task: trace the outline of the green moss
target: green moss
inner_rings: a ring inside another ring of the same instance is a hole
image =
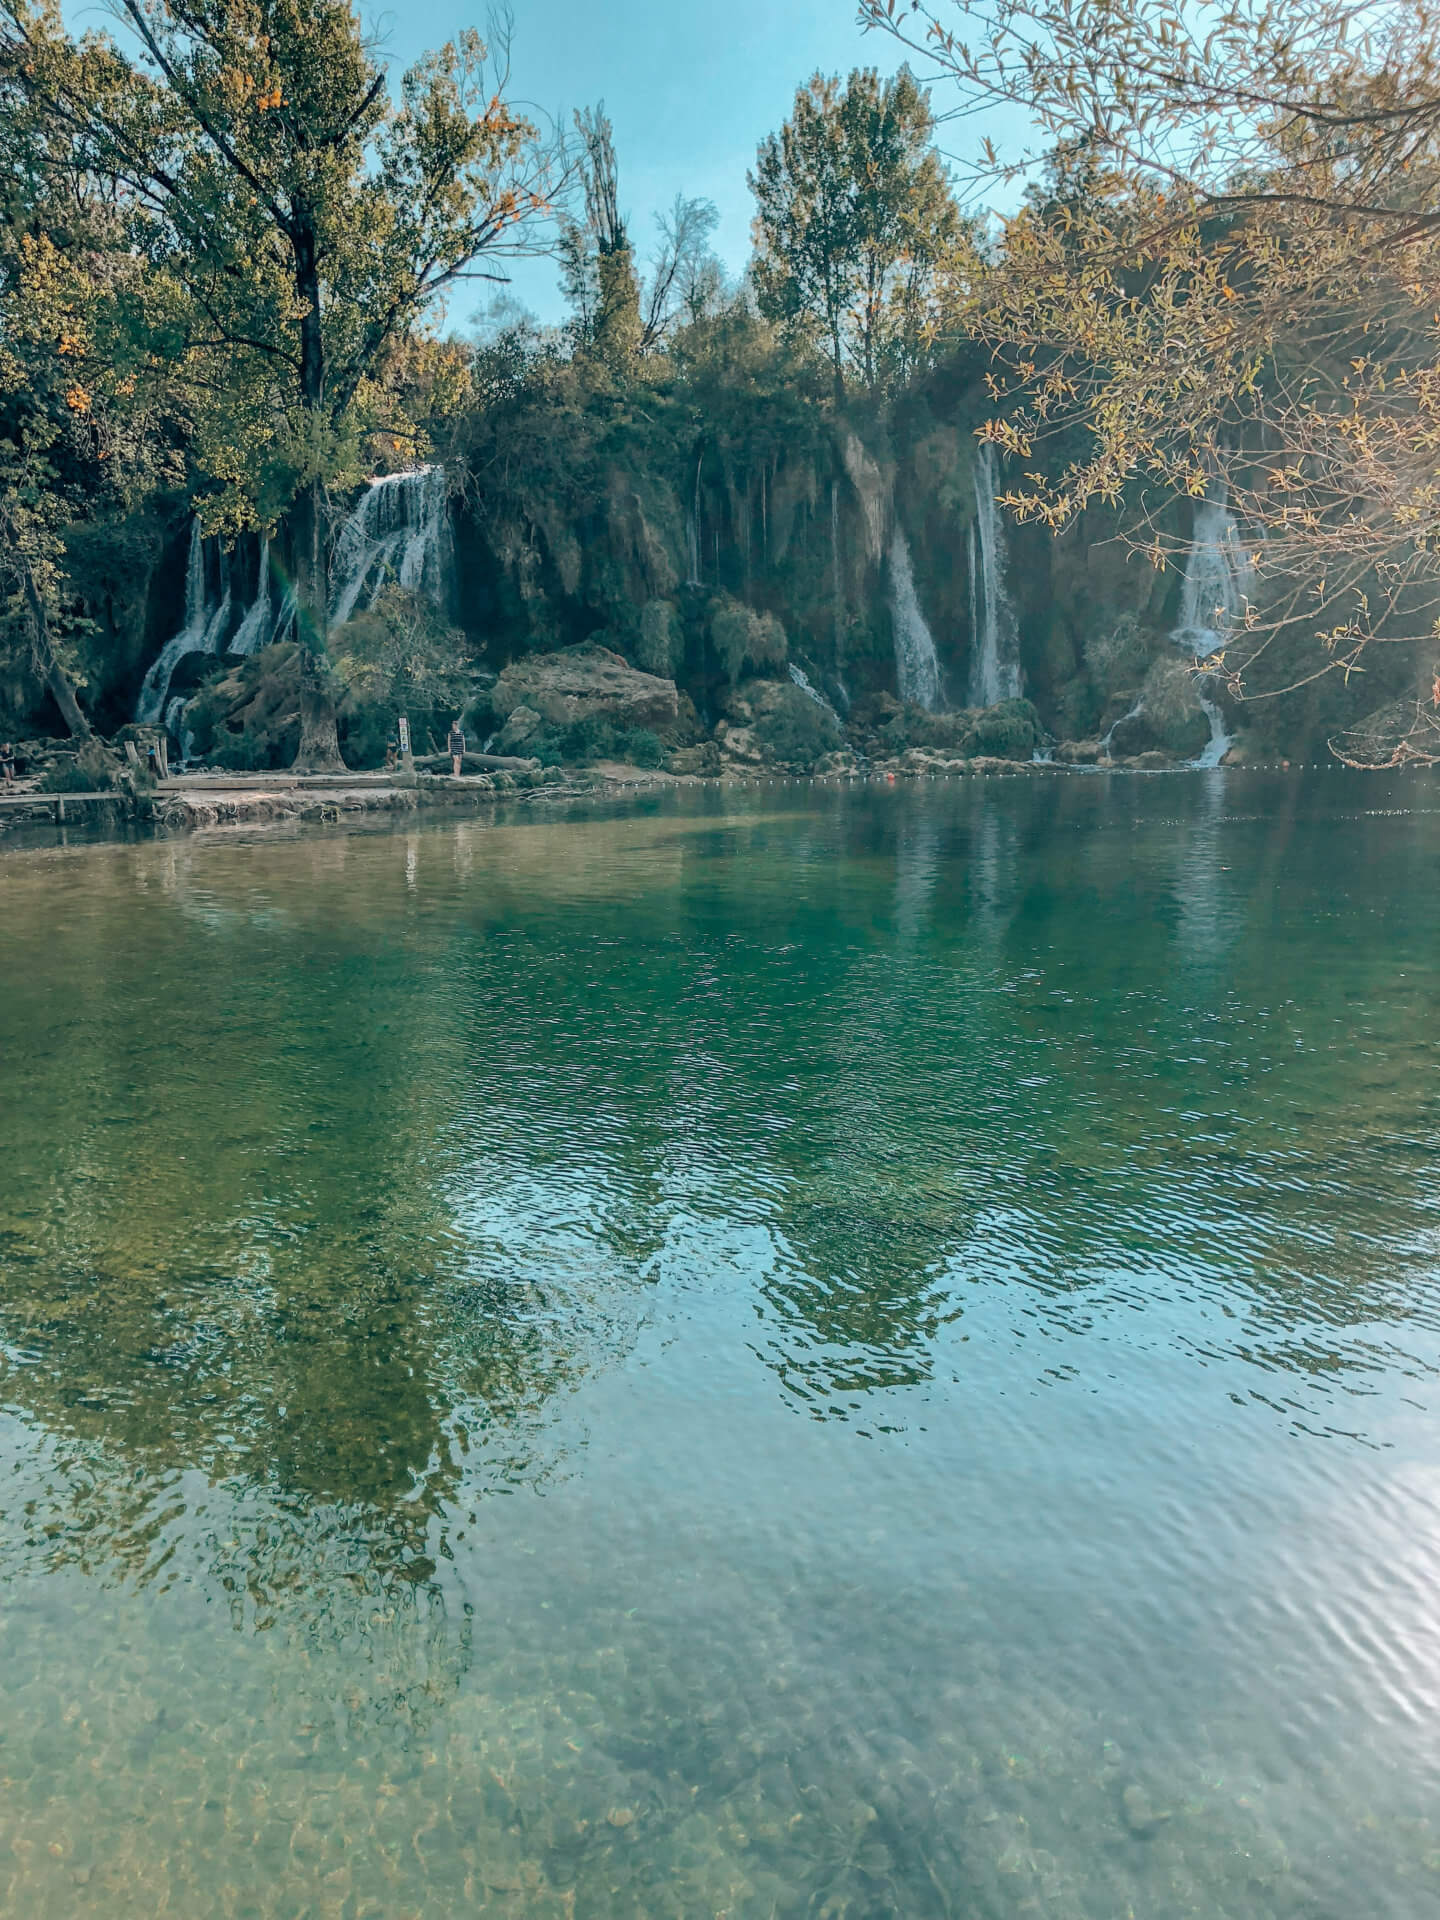
[[[773,614],[759,612],[726,595],[716,602],[710,616],[710,638],[724,677],[733,686],[747,667],[753,671],[785,664],[788,650],[784,629]]]
[[[999,703],[978,713],[967,731],[963,749],[967,756],[988,755],[1011,759],[1028,759],[1041,743],[1044,734],[1035,707],[1028,699],[1016,698]]]
[[[676,607],[669,600],[651,599],[641,608],[635,639],[628,650],[635,665],[644,671],[666,678],[673,678],[683,662],[684,648],[683,626]]]

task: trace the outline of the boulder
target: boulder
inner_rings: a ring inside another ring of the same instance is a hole
[[[1062,741],[1054,750],[1054,760],[1061,765],[1080,766],[1095,766],[1102,757],[1099,739]]]
[[[512,754],[520,749],[545,727],[539,712],[528,705],[522,703],[511,711],[495,738],[495,744],[503,754]]]
[[[666,763],[667,770],[675,775],[694,776],[713,776],[722,770],[722,757],[719,749],[713,741],[704,741],[698,745],[679,748],[670,754]]]
[[[674,681],[641,671],[629,665],[619,654],[594,643],[552,653],[529,656],[512,663],[501,672],[489,697],[494,713],[506,723],[501,733],[506,748],[513,750],[539,722],[561,730],[592,716],[604,717],[619,728],[672,732],[680,719],[679,698]],[[535,717],[534,723],[518,729],[512,724],[522,707]]]
[[[833,714],[792,681],[757,678],[745,680],[729,692],[724,701],[725,717],[715,727],[715,738],[726,758],[743,766],[779,766],[811,772],[824,757],[843,746],[839,726]]]

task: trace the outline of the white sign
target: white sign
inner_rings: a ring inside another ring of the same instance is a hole
[[[398,721],[398,727],[399,745],[402,756],[408,756],[411,752],[411,739],[408,718],[402,715]]]

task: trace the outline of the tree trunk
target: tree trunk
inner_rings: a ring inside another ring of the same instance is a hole
[[[296,595],[304,644],[323,655],[328,648],[328,569],[326,564],[323,491],[318,482],[305,487],[295,498],[289,512],[296,579]]]
[[[308,650],[301,654],[300,677],[300,740],[292,770],[299,772],[336,772],[345,770],[338,744],[336,698],[327,660]]]
[[[328,557],[322,482],[316,477],[296,496],[291,510],[297,577],[297,593],[302,649],[300,657],[300,740],[292,770],[300,772],[332,772],[345,770],[338,747],[336,687],[328,658]],[[296,291],[300,301],[301,403],[312,421],[323,418],[326,363],[322,319],[322,296],[314,229],[308,208],[297,202],[292,240]]]
[[[40,677],[53,697],[71,737],[83,739],[90,737],[91,728],[78,703],[73,687],[55,657],[49,635],[47,611],[28,566],[24,570],[25,592],[33,623],[33,648],[36,667]]]

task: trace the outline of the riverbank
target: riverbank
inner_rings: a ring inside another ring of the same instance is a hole
[[[1083,763],[1058,760],[1011,760],[993,756],[955,757],[915,748],[900,757],[825,768],[812,773],[776,769],[728,767],[719,774],[676,773],[612,760],[581,768],[554,768],[448,776],[346,771],[338,774],[234,773],[200,768],[153,784],[71,792],[46,791],[38,782],[20,782],[0,795],[0,848],[14,830],[51,826],[117,832],[138,824],[168,834],[218,828],[332,824],[424,812],[481,809],[502,801],[579,799],[689,787],[744,788],[774,784],[831,786],[959,779],[1023,779],[1126,774],[1179,774],[1197,770],[1148,755],[1122,762]],[[1269,767],[1247,767],[1246,771],[1289,771],[1287,762]]]

